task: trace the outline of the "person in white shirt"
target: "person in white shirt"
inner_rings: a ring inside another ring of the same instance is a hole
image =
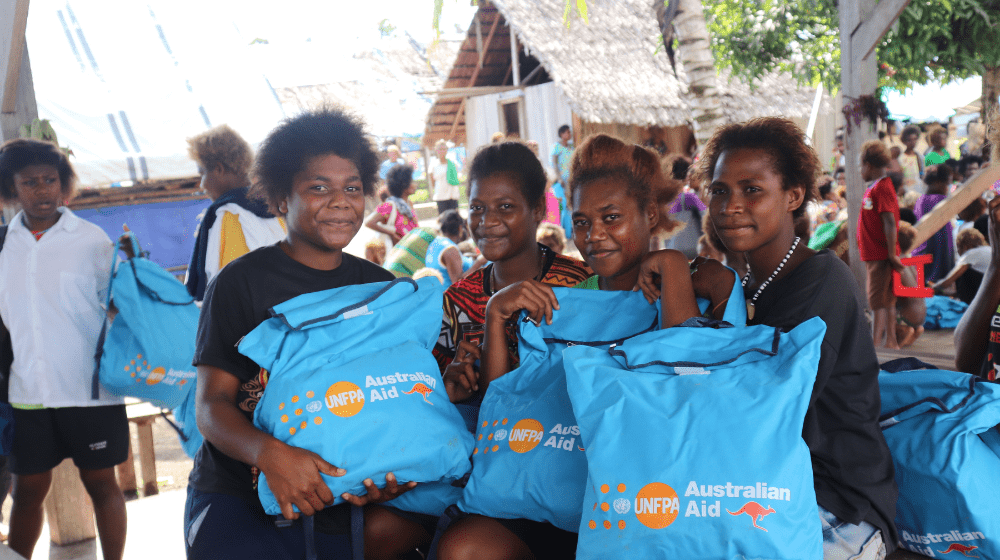
[[[974,228],[968,228],[961,231],[956,238],[957,249],[960,256],[952,269],[943,279],[930,285],[936,293],[941,293],[945,289],[953,284],[956,288],[956,295],[963,302],[970,304],[979,288],[990,262],[991,250],[982,234]]]
[[[92,399],[91,384],[99,335],[106,316],[105,303],[115,246],[100,228],[79,218],[62,205],[72,196],[75,175],[64,153],[52,143],[29,139],[15,139],[0,146],[0,196],[6,202],[18,202],[23,209],[11,221],[0,256],[0,317],[10,332],[14,358],[9,371],[9,401],[14,408],[15,432],[11,462],[14,484],[9,543],[14,551],[29,559],[43,526],[43,502],[51,484],[52,469],[66,458],[72,458],[94,506],[104,560],[122,558],[126,531],[126,514],[123,496],[117,483],[114,467],[128,459],[129,429],[123,400],[102,390]]]
[[[448,148],[447,143],[443,140],[439,140],[435,145],[435,151],[438,157],[438,162],[432,164],[430,179],[430,184],[433,194],[432,198],[437,204],[439,215],[450,209],[458,209],[459,183],[456,164],[447,158]]]

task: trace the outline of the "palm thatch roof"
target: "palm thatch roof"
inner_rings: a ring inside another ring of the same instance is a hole
[[[665,52],[651,0],[605,0],[589,3],[589,25],[574,14],[568,28],[563,21],[564,0],[483,0],[444,86],[446,90],[513,85],[510,45],[510,27],[517,36],[521,86],[554,81],[582,121],[606,124],[614,123],[641,126],[681,126],[690,124],[691,110],[686,78],[679,62],[675,73]],[[798,86],[790,76],[769,75],[758,80],[756,91],[745,83],[727,80],[725,71],[718,81],[724,114],[732,122],[760,116],[808,117],[816,91]],[[444,138],[460,141],[466,133],[461,96],[439,96],[427,117],[425,143]],[[477,46],[482,41],[482,64]],[[532,77],[527,84],[522,79]],[[542,69],[531,74],[540,65]]]

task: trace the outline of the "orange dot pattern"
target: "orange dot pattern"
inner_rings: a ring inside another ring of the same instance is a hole
[[[315,394],[314,391],[310,391],[307,391],[306,396],[308,398],[313,398]]]
[[[599,505],[602,512],[609,512],[611,508],[609,502],[595,502],[593,506],[593,511],[597,511]],[[611,491],[611,486],[607,484],[602,484],[599,489],[601,493],[606,494]],[[626,485],[623,483],[619,483],[616,487],[617,492],[622,493],[626,492]],[[617,524],[618,530],[624,530],[626,527],[626,520],[618,520]],[[589,520],[588,526],[591,530],[598,528],[598,522],[594,520]],[[613,525],[612,521],[608,520],[604,520],[602,524],[605,529],[611,529]]]
[[[323,421],[322,417],[318,416],[314,418],[314,423],[317,425],[321,425]]]

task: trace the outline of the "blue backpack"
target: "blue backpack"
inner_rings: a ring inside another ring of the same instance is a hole
[[[956,328],[968,306],[966,303],[943,296],[936,295],[925,299],[926,307],[926,313],[924,327],[929,330],[934,330]]]
[[[344,477],[322,476],[339,504],[343,493],[364,494],[363,479],[370,478],[378,484],[392,471],[400,482],[452,482],[469,471],[473,442],[456,408],[450,402],[431,351],[440,333],[443,289],[437,280],[401,278],[394,281],[348,286],[299,296],[272,308],[272,318],[262,323],[242,339],[237,349],[269,372],[269,381],[254,413],[254,425],[290,445],[314,451],[332,464],[348,471]],[[276,515],[281,512],[263,473],[258,480],[258,493],[266,513]]]
[[[568,288],[553,288],[561,309],[554,310],[552,324],[535,324],[522,320],[519,324],[519,367],[490,383],[479,412],[472,473],[458,506],[462,511],[500,518],[519,518],[548,522],[564,530],[576,532],[579,528],[587,465],[580,433],[567,392],[562,349],[577,344],[605,349],[615,342],[658,327],[658,306],[649,304],[638,292],[608,292]]]
[[[577,559],[630,558],[742,559],[747,558],[822,558],[822,531],[813,484],[810,452],[801,435],[827,326],[815,317],[786,334],[767,326],[676,327],[634,337],[610,349],[576,346],[563,351],[570,398],[578,421],[588,462],[588,477],[577,551]],[[727,309],[727,321],[745,324],[741,293]]]
[[[1000,558],[1000,544],[995,537],[1000,531],[1000,519],[997,515],[1000,491],[993,474],[1000,471],[1000,386],[969,374],[931,369],[914,371],[882,372],[879,377],[882,410],[881,423],[885,439],[892,454],[899,493],[896,520],[902,547],[929,557],[937,557],[958,551],[963,557]],[[882,369],[893,369],[894,362],[889,362]]]
[[[197,370],[192,365],[200,310],[183,284],[167,271],[141,255],[134,236],[130,234],[136,256],[123,262],[114,270],[117,253],[112,259],[112,274],[108,298],[113,300],[119,312],[108,329],[106,320],[99,339],[92,393],[94,399],[99,398],[99,384],[115,395],[135,397],[172,410],[183,402],[194,385]]]

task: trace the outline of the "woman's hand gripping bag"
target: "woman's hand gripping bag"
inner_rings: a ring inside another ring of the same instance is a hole
[[[984,559],[1000,559],[1000,516],[997,508],[1000,503],[1000,489],[995,480],[995,473],[1000,472],[1000,435],[996,428],[1000,421],[1000,386],[969,374],[937,370],[916,370],[893,373],[881,372],[879,379],[882,411],[881,422],[884,436],[892,455],[899,494],[895,519],[902,547],[929,557],[976,557]]]
[[[786,334],[767,326],[713,328],[680,326],[634,337],[610,350],[577,346],[564,350],[568,388],[588,459],[588,478],[577,552],[577,559],[631,558],[742,559],[822,559],[822,531],[813,484],[810,452],[801,435],[819,360],[825,324],[815,317]],[[742,304],[727,308],[727,321],[746,323]],[[733,301],[744,302],[740,293]]]
[[[111,393],[138,398],[162,407],[173,409],[180,405],[194,386],[197,370],[192,366],[199,315],[199,309],[183,284],[171,274],[150,260],[137,256],[121,263],[112,277],[109,294],[118,312],[99,345],[93,397],[97,398],[97,382]]]
[[[343,477],[322,476],[339,504],[341,493],[364,494],[363,480],[384,481],[387,473],[392,471],[399,482],[452,482],[471,469],[472,438],[446,392],[431,350],[438,337],[442,311],[442,288],[437,280],[429,278],[416,281],[406,278],[388,282],[354,285],[300,296],[272,308],[272,316],[241,340],[238,350],[269,372],[268,383],[254,413],[254,425],[289,445],[314,451],[330,463],[347,471]],[[258,480],[258,493],[267,514],[277,514],[281,512],[263,473]]]
[[[658,320],[657,307],[649,304],[638,292],[607,292],[567,288],[553,288],[561,308],[554,310],[552,324],[535,324],[522,320],[519,324],[519,367],[490,383],[479,412],[472,473],[458,506],[462,511],[500,518],[520,518],[547,522],[564,530],[576,532],[579,528],[586,471],[586,461],[578,427],[567,392],[562,349],[575,344],[596,347],[597,351],[606,351],[612,343],[656,328]]]

